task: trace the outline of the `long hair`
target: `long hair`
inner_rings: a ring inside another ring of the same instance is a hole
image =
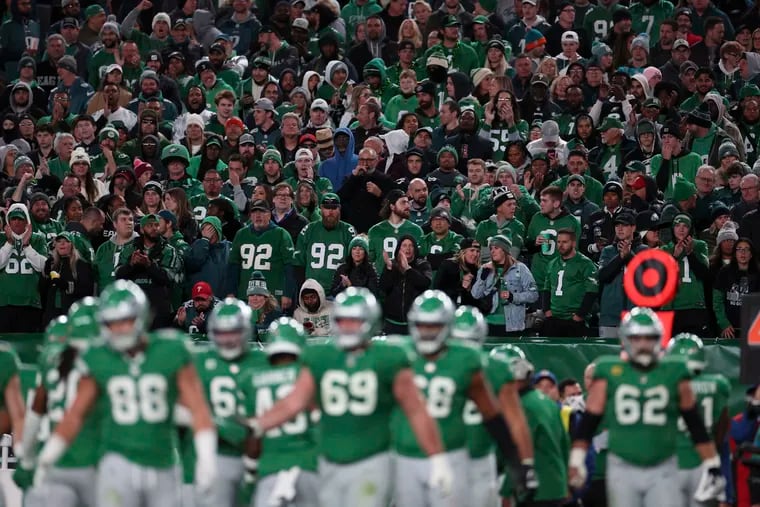
[[[422,33],[416,21],[412,19],[405,19],[401,24],[398,32],[399,34],[397,43],[400,43],[404,40],[411,40],[417,50],[421,49],[423,45],[423,38]],[[413,27],[414,35],[411,39],[408,37],[403,37],[402,34],[404,31],[405,25],[410,25]]]
[[[98,196],[98,191],[90,168],[88,168],[88,171],[84,174],[83,179],[77,176],[72,172],[70,173],[78,178],[80,182],[80,188],[84,186],[84,192],[87,199],[89,203],[96,203]]]
[[[76,264],[80,257],[77,250],[72,243],[71,248],[71,253],[68,257],[67,261],[69,265],[70,270],[75,281],[77,280],[77,275]],[[53,248],[51,254],[53,262],[51,267],[58,272],[62,266],[63,259],[60,255],[55,248]]]
[[[736,254],[737,248],[741,242],[748,245],[752,256],[749,263],[747,271],[750,273],[757,273],[760,269],[759,259],[758,259],[756,250],[751,240],[746,237],[740,237],[734,244],[730,265],[737,271],[739,270]]]
[[[183,188],[173,188],[165,191],[165,195],[170,195],[177,203],[177,210],[176,215],[178,223],[183,223],[186,219],[194,220],[191,212],[190,211],[189,204],[186,193]]]
[[[273,311],[279,308],[276,298],[270,293],[266,298],[264,303],[258,316],[257,323],[263,323],[266,316]]]

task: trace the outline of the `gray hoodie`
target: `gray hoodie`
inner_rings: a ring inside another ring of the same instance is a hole
[[[311,327],[310,336],[330,336],[330,316],[332,309],[332,303],[327,301],[322,286],[315,280],[310,278],[305,280],[300,290],[299,295],[298,306],[294,312],[294,319],[303,324],[305,328]],[[312,289],[316,291],[320,300],[320,306],[316,312],[310,313],[306,308],[303,301],[303,291],[307,289]]]

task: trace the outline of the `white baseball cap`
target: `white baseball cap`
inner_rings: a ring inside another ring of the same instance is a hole
[[[562,34],[561,41],[562,43],[566,42],[570,42],[579,43],[579,38],[578,34],[574,31],[566,31]]]

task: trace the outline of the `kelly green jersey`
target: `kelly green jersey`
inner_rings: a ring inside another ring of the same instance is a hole
[[[40,223],[33,219],[32,218],[32,223],[33,231],[43,234],[48,242],[52,242],[58,234],[64,230],[64,227],[62,223],[56,220],[51,219],[44,223]]]
[[[459,251],[459,244],[463,238],[462,236],[451,231],[450,231],[442,238],[437,238],[434,232],[424,235],[419,244],[420,250],[420,255],[425,256],[432,254],[452,254]]]
[[[45,388],[47,395],[47,403],[46,410],[51,432],[63,418],[65,412],[75,400],[81,373],[77,368],[71,370],[66,378],[62,379],[59,372],[59,365],[61,361],[61,353],[66,349],[65,345],[54,343],[46,346],[44,351],[41,355],[41,362],[39,372],[41,385]],[[99,445],[100,441],[98,405],[96,405],[86,417],[82,426],[76,437],[65,453],[56,464],[57,467],[72,468],[96,466],[100,456]]]
[[[583,175],[585,182],[585,187],[584,196],[590,201],[600,207],[603,203],[603,185],[598,180],[587,173]],[[568,176],[566,175],[553,182],[552,185],[558,186],[564,191],[566,191]]]
[[[560,409],[556,402],[552,400],[536,389],[529,389],[521,393],[521,404],[530,430],[534,448],[534,463],[539,486],[532,500],[538,502],[552,500],[562,500],[568,496],[568,472],[567,468],[570,444],[569,437],[560,415]],[[503,497],[509,497],[512,492],[512,483],[506,476],[499,494]]]
[[[5,408],[5,399],[4,395],[7,385],[14,376],[19,374],[20,363],[17,354],[9,344],[5,342],[0,342],[0,409]]]
[[[229,260],[229,264],[239,264],[241,269],[237,289],[237,297],[246,300],[246,293],[249,280],[253,271],[261,271],[265,277],[269,292],[278,298],[284,295],[285,284],[286,266],[291,265],[293,260],[293,243],[291,237],[285,229],[276,226],[270,222],[270,226],[262,231],[255,231],[251,225],[246,226],[239,230],[235,236],[231,250]]]
[[[526,232],[524,224],[517,219],[507,220],[499,225],[497,215],[492,215],[490,218],[479,223],[476,229],[475,238],[482,247],[486,247],[488,243],[489,238],[496,235],[504,235],[512,240],[513,254],[517,253],[518,255],[524,244],[524,240]]]
[[[115,280],[115,270],[119,265],[119,261],[122,251],[127,245],[131,245],[132,239],[123,245],[119,245],[111,240],[109,240],[100,245],[95,255],[94,261],[94,265],[96,273],[96,279],[98,286],[101,290],[107,286]]]
[[[492,195],[492,188],[489,184],[484,184],[478,188],[474,188],[469,184],[465,184],[461,190],[464,195],[464,199],[460,196],[458,192],[453,192],[451,199],[451,214],[459,219],[470,229],[474,230],[479,222],[488,218],[491,212],[493,204]]]
[[[200,193],[189,198],[189,205],[192,211],[193,216],[199,224],[205,217],[206,219],[208,205],[211,199],[204,193]],[[229,202],[234,213],[235,218],[239,220],[240,218],[240,212],[233,200],[226,196],[220,194],[220,195],[212,199],[222,199]]]
[[[482,415],[472,400],[467,400],[465,404],[463,419],[466,426],[466,437],[469,456],[474,459],[482,458],[494,450],[494,441],[483,425]],[[503,385],[514,381],[508,364],[483,352],[481,356],[487,380],[497,397]]]
[[[595,6],[586,13],[583,26],[586,32],[596,41],[605,41],[608,37],[613,25],[612,19],[612,15],[615,11],[626,8],[616,4],[609,9],[599,6]]]
[[[8,261],[0,271],[0,306],[29,306],[37,308],[41,308],[40,294],[38,288],[38,283],[42,272],[35,269],[26,254],[19,239],[11,248],[11,253]],[[42,233],[32,233],[29,246],[41,256],[47,257],[47,241]],[[0,233],[0,245],[7,245],[5,233]]]
[[[348,253],[348,246],[351,240],[356,234],[354,227],[346,222],[340,221],[335,228],[328,230],[321,221],[310,223],[303,228],[297,238],[294,256],[294,265],[305,267],[305,278],[313,278],[329,293],[334,274],[339,265],[343,263]]]
[[[665,200],[672,199],[673,187],[679,174],[688,181],[693,182],[695,181],[698,168],[703,164],[702,159],[697,153],[689,152],[680,156],[670,159],[670,168],[671,174],[666,188],[664,192]],[[656,178],[664,163],[664,161],[660,153],[652,158],[650,164],[652,176]]]
[[[727,379],[722,374],[700,374],[692,379],[690,383],[696,398],[696,404],[706,428],[712,436],[724,410],[727,406],[730,395],[731,387]],[[679,432],[677,444],[677,454],[679,469],[692,469],[701,465],[702,461],[694,446],[687,428],[683,419],[679,418]]]
[[[637,2],[628,7],[632,18],[632,31],[637,34],[646,33],[649,35],[650,47],[654,47],[659,41],[659,28],[664,20],[672,18],[674,7],[670,1],[666,0],[660,0],[649,6],[641,2]]]
[[[606,380],[606,391],[605,421],[609,432],[608,450],[627,462],[640,467],[654,466],[675,455],[678,430],[679,406],[678,386],[681,381],[689,379],[690,374],[684,359],[673,356],[661,358],[656,365],[648,370],[639,370],[630,363],[613,356],[604,356],[597,361],[593,378]]]
[[[538,287],[544,287],[548,270],[548,266],[551,261],[559,256],[556,246],[556,242],[558,231],[564,228],[568,228],[574,230],[577,238],[580,238],[581,232],[580,224],[574,216],[564,212],[553,220],[545,215],[539,213],[533,216],[527,231],[526,240],[526,244],[535,244],[536,237],[543,234],[547,239],[547,243],[541,246],[537,252],[532,255],[531,271]]]
[[[463,414],[473,376],[484,368],[479,346],[468,342],[450,341],[438,357],[432,360],[419,356],[413,362],[415,382],[426,400],[428,413],[438,423],[444,448],[449,452],[465,447],[467,443],[467,434]],[[424,452],[420,448],[415,435],[406,417],[399,414],[394,443],[395,451],[400,455],[412,457],[425,457]]]
[[[507,148],[510,142],[517,141],[526,140],[529,127],[526,121],[522,120],[510,127],[504,122],[494,120],[494,124],[490,126],[484,124],[481,127],[481,132],[491,142],[493,154],[492,160],[499,162],[505,160]]]
[[[389,450],[391,437],[391,415],[397,405],[393,392],[394,381],[398,373],[410,367],[415,358],[414,353],[401,343],[385,340],[374,340],[366,349],[350,352],[341,349],[333,342],[308,346],[302,355],[302,364],[310,370],[316,386],[316,399],[321,411],[319,426],[321,453],[329,462],[345,464],[356,462]]]
[[[176,462],[177,434],[173,421],[174,407],[178,399],[177,373],[192,362],[190,353],[182,341],[149,335],[145,350],[134,357],[123,354],[106,345],[89,348],[78,362],[79,373],[92,377],[96,383],[103,403],[100,420],[103,453],[114,452],[139,465],[156,468],[169,468]]]
[[[264,477],[297,466],[303,470],[316,471],[318,452],[316,437],[316,428],[313,426],[309,412],[305,411],[278,427],[266,432],[262,441],[263,449],[259,459],[258,477]],[[300,364],[296,362],[275,366],[265,361],[254,370],[247,371],[239,383],[239,395],[241,399],[241,408],[246,417],[260,416],[270,409],[277,401],[283,398],[291,391],[300,371]]]
[[[558,256],[549,263],[547,274],[543,290],[549,292],[550,298],[550,307],[553,317],[561,319],[571,319],[573,315],[578,312],[586,293],[598,293],[597,267],[594,262],[578,251],[574,256],[568,259],[564,259]]]
[[[679,270],[678,285],[675,297],[672,302],[662,308],[669,310],[694,309],[703,309],[706,307],[703,281],[696,277],[694,273],[688,257],[682,253],[680,257],[676,259],[679,265]],[[709,265],[707,244],[701,240],[693,239],[693,253],[696,257],[698,261],[706,267]],[[660,247],[665,251],[671,254],[674,252],[674,245],[672,242]]]
[[[226,360],[219,355],[214,347],[193,356],[193,360],[204,390],[214,421],[236,417],[239,411],[239,407],[237,394],[241,377],[247,372],[254,370],[265,361],[260,351],[248,351],[240,357],[233,360]],[[220,455],[234,456],[242,456],[243,448],[236,442],[230,442],[224,439],[220,432],[218,451]]]
[[[423,231],[419,226],[407,220],[404,220],[396,225],[391,224],[387,219],[369,228],[368,232],[369,252],[369,260],[374,263],[378,275],[383,272],[384,263],[383,252],[386,252],[390,258],[393,258],[398,243],[398,239],[402,236],[406,235],[410,235],[414,237],[418,244],[423,236]]]

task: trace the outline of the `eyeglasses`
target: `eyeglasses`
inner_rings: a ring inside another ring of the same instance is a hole
[[[736,252],[743,253],[748,253],[751,251],[749,247],[737,247],[736,250]]]
[[[280,194],[275,194],[275,197],[280,198],[292,198],[292,196],[290,194],[286,193],[278,193]]]
[[[372,162],[376,160],[375,158],[359,158],[358,161],[361,162]]]
[[[216,183],[224,181],[220,178],[204,178],[203,182]]]

